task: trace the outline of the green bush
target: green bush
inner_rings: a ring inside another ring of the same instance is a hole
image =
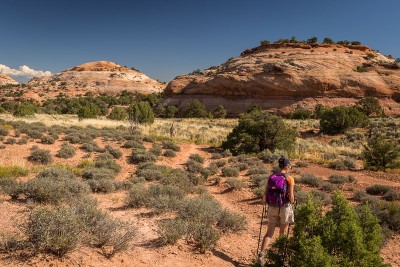
[[[25,230],[29,241],[38,249],[42,249],[58,256],[63,256],[77,247],[79,243],[83,229],[83,225],[75,213],[73,209],[60,206],[61,207],[52,208],[46,207],[34,209],[29,215]]]
[[[263,111],[254,110],[248,113],[240,115],[238,127],[237,125],[228,136],[226,141],[222,145],[224,149],[228,149],[236,155],[242,153],[257,153],[265,150],[266,149],[272,150],[279,149],[290,149],[294,144],[296,135],[295,131],[286,126],[282,118]]]
[[[227,113],[227,112],[224,106],[223,105],[219,105],[218,107],[214,109],[213,113],[213,117],[216,118],[222,118],[222,119],[226,117]]]
[[[51,136],[42,136],[41,139],[41,143],[46,144],[53,144],[55,143],[55,139]]]
[[[111,147],[112,146],[107,145],[106,144],[105,149],[109,153],[116,159],[117,159],[121,158],[123,154],[119,149]]]
[[[128,114],[125,108],[119,107],[114,107],[110,113],[107,117],[108,119],[113,120],[125,120],[128,116]]]
[[[156,156],[161,156],[162,152],[162,147],[159,145],[155,143],[154,143],[152,147],[149,151],[151,153]]]
[[[189,159],[200,163],[203,164],[205,159],[201,156],[198,154],[191,154],[189,157]]]
[[[324,214],[322,207],[311,200],[297,208],[296,213],[296,223],[293,230],[293,236],[288,238],[284,237],[275,242],[268,254],[268,264],[271,266],[277,266],[282,264],[282,262],[289,262],[288,266],[340,266],[345,263],[349,266],[385,266],[380,256],[381,230],[378,219],[372,215],[371,211],[367,205],[362,206],[359,214],[351,207],[345,198],[337,193],[334,193],[332,209]],[[285,257],[282,257],[282,253],[285,249]],[[290,254],[290,261],[287,260]]]
[[[225,183],[228,185],[231,190],[239,190],[243,188],[243,182],[240,180],[236,178],[228,178]]]
[[[176,144],[172,141],[168,141],[164,140],[162,143],[163,148],[166,149],[170,149],[175,151],[176,152],[180,152],[181,150],[180,146]]]
[[[61,147],[56,156],[62,158],[72,158],[76,153],[76,148],[71,145],[70,145],[67,143],[63,143]]]
[[[154,113],[148,101],[140,101],[130,106],[128,110],[129,118],[130,121],[136,124],[153,124],[154,122]]]
[[[299,178],[298,177],[297,182],[304,184],[310,185],[310,186],[314,187],[318,187],[320,186],[322,181],[321,178],[318,177],[312,174],[304,174]]]
[[[220,170],[222,171],[222,176],[227,177],[238,177],[239,175],[239,170],[238,168],[230,167],[224,167]]]
[[[355,163],[352,159],[346,158],[344,159],[339,159],[332,162],[329,165],[330,168],[338,170],[351,170],[355,168]]]
[[[357,109],[353,107],[338,106],[331,109],[326,109],[321,116],[320,121],[320,128],[321,132],[329,134],[333,134],[344,133],[348,129],[355,127],[364,127],[368,125],[369,121],[368,117]]]
[[[400,157],[400,146],[394,141],[387,140],[381,135],[376,136],[372,137],[368,140],[368,145],[364,146],[364,150],[362,154],[364,162],[366,168],[380,170],[384,170],[394,164],[396,160]]]
[[[373,195],[385,195],[388,191],[392,189],[392,187],[387,185],[377,184],[373,184],[375,185],[369,186],[366,189],[366,191],[367,193]]]
[[[176,152],[174,150],[170,149],[166,149],[163,154],[164,157],[174,157],[176,156]]]
[[[69,171],[62,169],[50,168],[41,172],[33,179],[29,181],[23,185],[23,191],[27,198],[42,203],[47,203],[56,204],[81,198],[86,195],[89,191],[87,185],[75,178],[73,173]]]
[[[34,149],[28,157],[28,160],[35,163],[46,164],[48,164],[52,162],[52,157],[49,150],[41,149],[36,149],[35,151]]]
[[[160,237],[159,238],[160,242],[165,245],[168,244],[175,244],[180,238],[186,234],[187,230],[187,224],[185,221],[178,219],[169,219],[171,220],[167,220],[161,221],[158,225],[158,229],[157,231]]]
[[[207,111],[203,103],[197,99],[194,99],[185,110],[184,112],[184,116],[188,118],[208,118],[210,113]]]
[[[13,116],[19,117],[32,116],[37,112],[38,108],[37,106],[32,103],[27,102],[25,103],[21,103],[16,106],[14,111],[13,112]]]
[[[357,101],[356,106],[357,110],[358,109],[365,114],[370,117],[380,117],[384,115],[383,109],[382,108],[377,98],[371,97],[367,97]]]
[[[301,120],[310,119],[312,116],[312,111],[302,108],[297,108],[294,112],[290,114],[290,118],[292,119]]]
[[[133,150],[130,160],[131,160],[131,163],[135,163],[136,164],[146,162],[155,162],[157,159],[157,157],[143,149],[137,149]]]

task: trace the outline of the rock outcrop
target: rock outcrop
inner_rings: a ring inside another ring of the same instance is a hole
[[[230,115],[236,115],[254,105],[259,105],[266,109],[287,113],[298,107],[312,108],[319,103],[328,106],[341,104],[350,105],[360,98],[367,96],[374,96],[380,98],[388,113],[400,113],[400,104],[395,101],[400,101],[400,65],[392,58],[381,54],[365,46],[317,44],[304,44],[283,43],[264,45],[244,51],[239,57],[230,59],[221,65],[208,68],[201,72],[178,76],[166,86],[167,102],[183,107],[196,98],[202,100],[208,109],[212,110],[219,104],[224,105]]]
[[[24,97],[31,98],[38,98],[34,96],[43,95],[48,98],[62,93],[71,96],[75,96],[84,94],[90,92],[94,94],[104,93],[111,94],[117,94],[123,91],[146,94],[162,92],[165,88],[165,84],[152,79],[137,70],[128,68],[112,62],[106,61],[101,61],[97,62],[89,62],[61,72],[48,77],[37,77],[28,82],[29,90]]]
[[[15,85],[19,84],[19,83],[10,77],[4,74],[0,73],[0,86],[11,85]]]

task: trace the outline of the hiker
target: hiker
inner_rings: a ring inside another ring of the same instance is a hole
[[[176,137],[175,136],[175,131],[174,124],[172,124],[169,131],[170,131],[170,138]]]
[[[279,234],[284,235],[288,230],[289,224],[294,223],[294,209],[293,207],[295,202],[294,191],[294,178],[288,174],[291,168],[290,160],[284,157],[282,157],[278,160],[280,171],[271,175],[268,179],[268,181],[262,200],[264,204],[268,204],[268,210],[267,217],[268,219],[267,232],[263,238],[259,255],[258,254],[260,263],[264,264],[266,254],[266,250],[275,231],[275,227],[279,225],[280,229]]]

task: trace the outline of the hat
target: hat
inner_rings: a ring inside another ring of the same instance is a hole
[[[280,167],[284,167],[285,166],[290,165],[290,160],[282,156],[281,155],[281,159],[280,157],[278,161]]]

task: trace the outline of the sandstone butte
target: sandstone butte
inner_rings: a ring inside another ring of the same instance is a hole
[[[108,94],[117,94],[123,91],[146,94],[157,93],[161,92],[165,89],[165,84],[152,79],[139,71],[134,69],[130,69],[110,61],[99,61],[86,63],[47,77],[38,77],[34,78],[28,82],[28,88],[24,94],[24,98],[40,100],[43,100],[43,97],[48,98],[55,97],[61,93],[72,97],[73,96],[83,95],[88,92],[95,94],[105,93]]]
[[[378,97],[387,114],[400,114],[400,65],[390,56],[385,56],[365,46],[358,45],[312,44],[279,43],[262,45],[242,52],[240,56],[228,60],[223,64],[206,69],[201,73],[195,73],[178,76],[168,84],[165,90],[166,102],[181,107],[188,105],[193,99],[199,99],[204,103],[207,109],[212,110],[221,104],[227,109],[229,115],[234,116],[245,111],[253,105],[258,105],[265,109],[285,114],[290,112],[299,107],[313,109],[318,103],[328,107],[339,105],[352,105],[359,99],[366,96]]]
[[[10,77],[4,74],[0,73],[0,86],[11,85],[16,85],[19,83]]]

